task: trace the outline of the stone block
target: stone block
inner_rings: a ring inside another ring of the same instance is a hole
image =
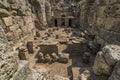
[[[9,27],[10,31],[17,31],[15,30],[19,29],[19,25],[17,24],[15,25],[13,25]]]
[[[1,9],[0,7],[0,17],[8,17],[9,16],[9,12],[5,9]]]
[[[105,14],[106,6],[100,6],[98,10],[98,16],[101,17],[105,17]]]
[[[11,41],[15,39],[15,37],[12,32],[8,32],[6,35],[8,41]]]
[[[112,73],[108,80],[119,80],[120,78],[120,61],[118,62],[117,63],[114,68]]]
[[[105,55],[103,55],[106,60],[104,61],[106,61],[108,65],[113,66],[116,62],[120,60],[120,47],[116,45],[108,45],[106,46],[102,49],[104,54]]]
[[[48,71],[46,68],[41,68],[39,69],[32,69],[32,75],[33,73],[32,78],[34,80],[45,80],[46,79],[46,75]]]
[[[13,25],[12,17],[4,17],[3,20],[6,26],[10,26]]]
[[[104,18],[98,17],[97,20],[97,24],[98,28],[104,26],[105,22],[106,19]]]
[[[84,63],[89,63],[90,59],[90,53],[88,52],[86,52],[84,53],[82,58]]]
[[[98,52],[97,57],[96,55],[95,62],[93,68],[93,69],[95,73],[96,74],[101,75],[99,74],[109,75],[110,75],[110,74],[112,70],[112,65],[113,67],[116,63],[117,62],[120,60],[120,47],[116,45],[107,45],[101,50],[103,51]]]
[[[56,75],[52,78],[55,80],[69,80],[69,78],[67,78],[57,75]]]
[[[47,54],[58,53],[58,42],[44,42],[40,44],[40,51],[45,54]]]
[[[73,67],[72,70],[73,80],[79,80],[80,70],[80,68],[78,67]]]
[[[80,76],[80,80],[91,80],[89,79],[90,75],[91,75],[89,70],[85,70]]]
[[[27,45],[28,52],[30,53],[34,53],[33,44],[33,42],[32,41],[28,41],[26,47]]]
[[[86,45],[84,43],[80,43],[77,41],[74,42],[78,42],[76,43],[70,43],[68,44],[66,49],[63,51],[66,53],[70,53],[70,55],[79,55],[84,54],[82,53],[86,51]],[[72,41],[73,41],[73,40],[72,39]],[[73,48],[73,46],[74,46],[74,47]]]
[[[111,70],[110,66],[106,63],[103,57],[103,53],[101,52],[99,52],[96,57],[93,68],[95,74],[98,75],[104,74],[105,75],[110,75],[110,70]]]
[[[23,46],[19,48],[19,54],[18,55],[20,60],[27,60],[29,58],[26,47]]]
[[[68,63],[69,59],[69,54],[67,53],[59,53],[59,60],[58,61],[62,63]]]

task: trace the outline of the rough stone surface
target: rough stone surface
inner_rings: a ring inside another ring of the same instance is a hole
[[[108,45],[104,47],[103,50],[104,55],[103,55],[105,59],[107,64],[111,66],[113,66],[116,62],[120,60],[120,46],[114,45]]]
[[[31,39],[32,37],[32,30],[34,25],[33,20],[31,17],[32,17],[32,13],[30,9],[30,4],[29,6],[28,0],[24,1],[25,0],[0,0],[0,80],[9,80],[13,78],[17,72],[19,73],[18,70],[18,69],[20,66],[18,67],[18,53],[19,52],[15,51],[15,49],[18,45],[18,44],[26,42],[24,41],[27,35],[31,35]],[[18,74],[14,78],[18,79],[23,80],[19,78],[22,76],[19,76],[24,73],[25,69],[22,74],[22,70],[21,69],[20,74]],[[24,76],[27,76],[27,74],[24,74]],[[25,18],[22,17],[27,17],[27,19]],[[29,30],[28,28],[29,26]],[[28,65],[27,66],[28,68]]]
[[[32,72],[33,76],[32,74],[32,79],[35,80],[42,80],[46,79],[47,74],[46,76],[47,70],[48,69],[42,68],[40,69],[33,69]]]
[[[95,62],[93,68],[95,74],[98,75],[105,74],[106,75],[110,75],[110,70],[111,70],[110,66],[106,63],[103,56],[104,54],[101,52],[99,52],[96,57]]]
[[[1,25],[0,26],[0,80],[8,80],[13,76],[17,69],[18,68],[18,64],[16,58],[15,60],[15,56],[13,50],[11,49],[10,48],[8,44],[7,37],[6,39],[4,31]]]
[[[59,56],[59,60],[57,61],[64,63],[68,63],[69,58],[69,54],[67,53],[60,53]]]
[[[13,17],[7,17],[3,18],[3,19],[6,26],[10,26],[13,25],[12,18]]]
[[[120,60],[115,66],[113,70],[112,74],[109,78],[108,80],[119,80],[120,78]]]
[[[80,22],[81,24],[80,25],[84,28],[82,29],[87,29],[90,34],[95,34],[97,37],[96,38],[99,43],[103,44],[103,45],[107,43],[112,44],[120,44],[120,38],[117,36],[120,36],[120,32],[118,31],[120,31],[119,22],[120,21],[119,17],[119,13],[120,9],[118,8],[120,5],[119,0],[111,0],[113,1],[107,0],[102,1],[100,0],[95,0],[92,2],[93,1],[89,2],[88,2],[84,0],[83,0],[79,2],[81,10],[80,13]],[[93,26],[90,26],[91,25]]]
[[[9,12],[5,9],[0,8],[0,15],[1,13],[0,17],[5,17],[9,16]]]
[[[69,80],[69,78],[67,78],[57,75],[55,75],[53,80]]]
[[[29,66],[21,62],[21,64],[26,65],[25,67],[27,67],[24,69],[24,68],[20,70],[20,75],[18,74],[19,72],[18,61],[18,53],[15,49],[22,45],[26,47],[26,43],[30,40],[30,41],[33,40],[35,35],[36,35],[36,31],[42,30],[48,27],[49,26],[54,26],[54,21],[53,17],[60,17],[72,16],[76,19],[71,22],[73,27],[80,28],[80,30],[87,30],[88,34],[96,35],[95,39],[97,43],[99,43],[103,45],[103,46],[107,44],[115,44],[120,45],[120,26],[119,28],[120,22],[120,1],[118,0],[0,0],[0,80],[8,80],[14,78],[19,80],[21,76],[25,75],[22,79],[29,74],[25,74],[26,72],[26,68]],[[120,58],[120,49],[118,46],[114,45],[109,45],[105,47],[104,47],[101,52],[98,53],[95,62],[93,69],[96,74],[101,74],[110,75],[111,69]],[[73,45],[69,45],[71,46],[69,50],[74,51],[78,53],[80,53],[76,50],[83,51],[78,48],[75,48],[79,46],[77,46],[73,48]],[[61,25],[64,20],[67,23],[64,25],[68,25],[68,21],[63,19],[62,20],[58,20],[58,26],[62,26]],[[116,66],[115,68],[112,75],[113,76],[115,72],[116,74],[116,69],[118,69]],[[68,60],[68,56],[64,58],[66,63]],[[61,42],[66,42],[66,38],[65,40],[62,38]],[[59,32],[56,36],[59,40]],[[75,33],[72,35],[76,35],[80,35]],[[52,33],[52,30],[50,34],[53,34],[54,30]],[[118,77],[117,75],[116,75],[114,79]],[[114,78],[110,77],[110,80]],[[71,2],[71,1],[75,1],[76,2]],[[77,41],[73,41],[74,43]],[[48,36],[49,38],[49,33]],[[59,78],[62,80],[60,77]]]
[[[101,74],[110,75],[110,74],[112,70],[112,68],[116,63],[117,62],[120,60],[120,47],[116,45],[109,45],[105,46],[102,50],[102,51],[98,52],[98,54],[97,54],[93,68],[94,72],[97,74]]]
[[[14,77],[9,80],[25,80],[28,75],[30,74],[29,63],[29,62],[24,60],[20,60],[18,63],[18,68],[17,72],[12,76]]]

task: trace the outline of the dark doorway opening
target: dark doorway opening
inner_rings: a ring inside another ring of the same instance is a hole
[[[57,24],[57,19],[54,20],[55,24],[54,23],[55,27],[59,26]]]
[[[65,15],[61,15],[62,21],[61,22],[61,26],[65,26]]]
[[[72,25],[72,19],[69,19],[69,25],[67,26],[71,27]]]
[[[65,19],[63,17],[62,22],[62,24],[60,25],[65,26]]]

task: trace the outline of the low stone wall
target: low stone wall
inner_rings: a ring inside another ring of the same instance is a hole
[[[86,48],[88,47],[84,44],[80,43],[73,43],[71,44],[67,44],[67,48],[64,50],[63,51],[63,52],[70,53],[70,55],[77,55],[75,56],[80,55],[81,55],[88,50]]]
[[[40,51],[45,54],[47,54],[58,53],[58,46],[56,45],[40,45]]]

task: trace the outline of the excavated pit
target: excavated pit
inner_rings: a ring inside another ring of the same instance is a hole
[[[0,0],[0,80],[119,80],[120,74],[119,68],[120,54],[120,26],[120,0]]]
[[[44,68],[48,70],[48,75],[51,77],[55,77],[53,76],[58,75],[69,78],[70,80],[74,80],[78,78],[81,75],[78,75],[84,72],[82,71],[89,70],[91,75],[90,78],[90,80],[101,80],[101,76],[97,76],[94,74],[92,69],[96,54],[100,49],[100,47],[96,49],[96,47],[94,47],[94,50],[90,48],[89,43],[89,41],[93,41],[94,42],[94,38],[93,36],[95,35],[90,35],[86,34],[79,30],[74,28],[65,28],[55,27],[53,28],[48,28],[48,29],[37,32],[37,35],[39,34],[39,36],[36,36],[34,38],[35,40],[29,42],[30,44],[29,46],[27,45],[29,51],[33,53],[30,53],[29,55],[29,59],[28,59],[30,63],[30,69],[39,69]],[[52,53],[57,53],[55,54],[59,55],[59,53],[65,53],[69,54],[69,57],[68,62],[62,63],[58,61],[56,62],[51,61],[45,62],[39,62],[39,57],[38,57],[40,52],[43,53],[44,57],[47,54],[52,55]],[[88,52],[90,56],[89,59],[85,60],[88,62],[84,62],[83,56],[85,52]],[[97,43],[93,43],[92,45],[96,45]],[[105,77],[103,76],[103,78],[107,78]],[[84,34],[86,35],[83,35]]]

